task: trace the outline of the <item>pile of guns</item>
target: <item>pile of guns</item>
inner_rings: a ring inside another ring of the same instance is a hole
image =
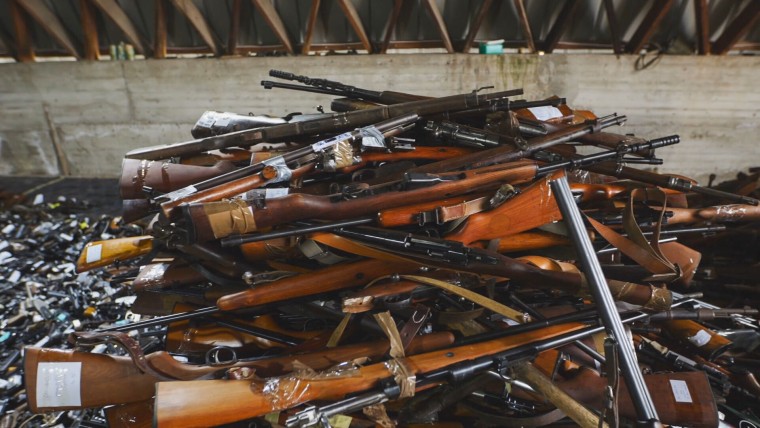
[[[648,140],[607,130],[625,122],[625,116],[573,109],[560,97],[526,102],[521,90],[485,91],[435,98],[388,91],[378,92],[274,70],[270,76],[298,83],[263,81],[265,89],[285,89],[333,95],[332,112],[274,117],[206,111],[191,130],[194,140],[127,152],[119,185],[128,232],[108,239],[93,232],[75,264],[81,282],[94,272],[107,272],[116,279],[102,289],[133,295],[127,315],[67,331],[60,346],[40,340],[24,349],[25,392],[31,412],[54,414],[98,408],[107,426],[303,426],[368,427],[439,423],[446,426],[542,426],[569,420],[582,426],[616,425],[630,421],[647,425],[741,426],[742,420],[757,425],[760,387],[754,375],[760,368],[756,302],[758,173],[742,174],[734,181],[704,188],[687,177],[652,173],[645,167],[662,163],[654,151],[681,141],[677,134]],[[92,418],[79,424],[99,426]]]

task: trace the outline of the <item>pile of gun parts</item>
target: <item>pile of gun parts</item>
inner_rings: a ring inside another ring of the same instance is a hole
[[[482,92],[436,98],[364,89],[272,70],[271,76],[299,83],[261,82],[266,89],[285,88],[333,95],[332,112],[275,117],[205,112],[192,130],[195,140],[129,151],[124,160],[120,190],[124,205],[122,221],[103,219],[92,225],[74,217],[58,222],[77,232],[57,233],[51,245],[36,238],[51,233],[14,231],[16,222],[4,217],[1,264],[32,248],[79,254],[75,265],[27,264],[3,270],[6,283],[26,283],[27,292],[2,300],[7,315],[17,306],[28,312],[4,319],[2,367],[7,375],[24,373],[25,387],[9,376],[6,397],[26,397],[30,411],[48,416],[27,420],[29,426],[75,420],[82,426],[282,426],[406,426],[423,423],[450,426],[541,426],[570,421],[585,426],[636,422],[701,427],[760,423],[757,303],[758,253],[758,173],[740,174],[735,181],[703,187],[686,177],[649,172],[661,162],[654,150],[680,142],[677,134],[649,140],[607,129],[625,123],[625,117],[571,109],[561,97],[535,101],[515,100],[523,91]],[[46,274],[48,287],[34,282]],[[65,303],[51,310],[45,302]]]

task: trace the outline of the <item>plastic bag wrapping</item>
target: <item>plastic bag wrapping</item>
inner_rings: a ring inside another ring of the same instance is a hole
[[[393,377],[400,389],[400,393],[399,398],[411,397],[415,394],[416,376],[412,370],[408,367],[403,359],[393,359],[385,362],[385,367]]]
[[[297,360],[293,362],[294,371],[288,375],[267,379],[262,382],[251,382],[251,388],[254,393],[262,395],[269,401],[273,410],[282,410],[310,400],[309,394],[313,386],[313,381],[361,376],[360,375],[358,362],[352,361],[344,362],[322,371],[316,371]]]
[[[139,274],[142,280],[144,281],[145,287],[150,287],[161,282],[170,264],[166,263],[155,263],[144,266],[141,270]]]

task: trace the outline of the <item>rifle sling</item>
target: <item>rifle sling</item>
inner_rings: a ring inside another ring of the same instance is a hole
[[[447,282],[427,277],[412,275],[402,275],[401,278],[418,282],[440,288],[451,293],[467,299],[494,312],[520,323],[528,322],[529,318],[526,314],[515,310],[507,306],[467,289],[451,284]]]
[[[168,377],[162,373],[155,370],[148,364],[139,342],[134,339],[124,332],[93,332],[75,332],[71,334],[70,339],[76,346],[90,346],[102,343],[112,343],[117,344],[127,351],[136,367],[142,372],[161,380],[171,380],[172,378]]]

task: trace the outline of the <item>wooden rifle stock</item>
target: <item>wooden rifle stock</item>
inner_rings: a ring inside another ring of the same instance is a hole
[[[138,292],[148,289],[155,289],[186,286],[204,281],[205,279],[199,271],[190,266],[174,263],[153,263],[141,267],[140,271],[133,281],[131,287],[133,291]]]
[[[644,380],[651,394],[657,398],[654,402],[660,421],[665,424],[703,428],[711,428],[718,425],[718,414],[715,399],[708,379],[704,372],[692,372],[645,374]],[[568,380],[557,382],[557,386],[582,403],[592,408],[600,410],[604,408],[604,392],[608,383],[607,379],[600,376],[596,371],[584,367]],[[636,413],[624,381],[621,377],[618,392],[617,402],[620,415],[632,420],[636,420]]]
[[[302,296],[320,294],[363,285],[379,277],[395,273],[409,273],[415,271],[419,265],[412,263],[401,263],[373,259],[335,265],[307,274],[303,274],[279,280],[268,284],[264,284],[248,290],[224,296],[218,299],[216,304],[219,309],[226,311],[290,299]]]
[[[512,235],[563,219],[552,194],[549,184],[551,177],[541,179],[524,189],[518,194],[494,209],[469,216],[465,223],[451,234],[447,235],[447,239],[455,240],[468,245],[479,240],[490,240]]]
[[[118,238],[100,241],[93,241],[86,244],[76,263],[76,268],[77,272],[83,272],[98,268],[107,266],[120,261],[124,261],[148,254],[153,248],[153,236],[138,236],[132,237]]]
[[[130,403],[111,406],[104,409],[108,428],[150,428],[153,426],[154,400],[148,399],[140,402]]]
[[[36,413],[72,409],[79,409],[134,402],[144,400],[153,396],[156,378],[140,371],[128,357],[63,350],[26,347],[24,355],[24,369],[27,394],[30,409]]]
[[[674,208],[668,207],[667,210],[673,214],[667,218],[667,224],[688,224],[704,222],[713,222],[717,223],[730,222],[747,222],[760,220],[760,206],[756,206],[745,204],[732,204],[728,205],[724,205],[693,209],[683,208]]]
[[[695,321],[683,319],[681,320],[669,320],[661,323],[664,332],[669,336],[681,344],[686,346],[711,361],[723,354],[731,347],[732,343],[731,341],[708,328]]]
[[[403,191],[394,191],[333,203],[329,196],[317,196],[301,194],[293,194],[280,198],[269,200],[264,208],[255,208],[249,204],[240,202],[215,202],[183,206],[184,214],[192,238],[201,242],[225,237],[235,233],[240,234],[254,232],[264,228],[308,218],[331,220],[339,220],[353,218],[377,212],[384,209],[406,205],[411,201],[426,202],[470,192],[487,186],[493,188],[505,183],[516,183],[528,181],[535,176],[536,165],[531,163],[520,163],[516,166],[508,164],[504,169],[498,170],[491,169],[466,171],[455,175],[455,180],[449,181],[442,177],[442,182],[427,187]]]
[[[258,188],[266,184],[269,180],[262,174],[254,174],[249,176],[228,182],[221,185],[202,190],[182,198],[176,200],[165,202],[161,204],[161,210],[167,218],[171,218],[176,207],[184,204],[201,203],[236,197],[250,190]],[[292,178],[297,179],[313,171],[316,165],[312,163],[292,170]]]
[[[122,199],[137,199],[146,198],[145,187],[157,192],[165,193],[208,179],[235,169],[233,162],[221,161],[210,167],[179,164],[166,161],[149,161],[125,158],[122,163],[122,173],[119,183],[120,195]]]
[[[275,411],[287,409],[309,401],[341,398],[348,394],[374,389],[381,380],[394,377],[400,370],[404,378],[429,372],[455,364],[504,351],[542,339],[547,339],[582,328],[581,324],[572,323],[561,325],[478,343],[440,350],[393,360],[396,363],[379,363],[363,366],[334,376],[310,377],[299,374],[260,381],[240,380],[211,380],[180,382],[159,382],[156,389],[155,420],[158,427],[186,427],[218,425],[256,417]]]

